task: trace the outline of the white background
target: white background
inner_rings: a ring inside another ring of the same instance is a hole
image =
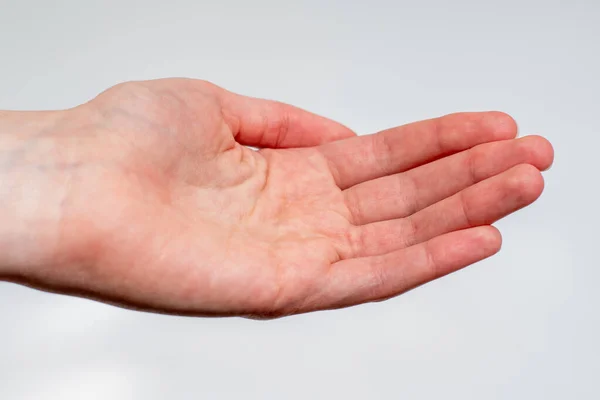
[[[387,302],[263,322],[234,319],[192,319],[136,313],[80,299],[42,293],[7,283],[0,283],[0,399],[311,399],[599,399],[600,315],[598,236],[599,219],[598,172],[600,105],[600,2],[593,0],[397,1],[152,1],[0,0],[0,109],[54,109],[75,106],[114,84],[126,80],[178,76],[203,78],[240,93],[286,101],[343,122],[361,134],[455,111],[501,109],[518,119],[521,134],[542,133],[554,143],[557,161],[546,175],[546,191],[535,205],[498,223],[505,240],[500,255]]]

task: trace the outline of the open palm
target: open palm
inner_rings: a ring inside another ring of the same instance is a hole
[[[36,281],[47,289],[70,292],[132,307],[184,314],[274,316],[338,307],[389,298],[496,253],[501,246],[500,234],[489,224],[534,201],[544,188],[540,171],[550,166],[554,154],[548,141],[536,136],[516,139],[516,124],[503,113],[470,113],[456,114],[358,137],[342,125],[284,104],[240,96],[199,80],[171,79],[118,85],[86,104],[68,111],[60,146],[63,150],[53,163],[72,166],[50,170],[67,184],[60,205],[60,249],[55,256],[61,273],[41,270]]]

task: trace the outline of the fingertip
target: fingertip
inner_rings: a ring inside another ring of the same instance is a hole
[[[478,228],[479,239],[481,240],[481,246],[485,251],[486,255],[492,255],[496,253],[501,249],[502,243],[502,236],[499,230],[493,226],[489,225],[487,226],[482,226]]]
[[[436,278],[466,267],[472,264],[492,256],[500,250],[502,242],[502,238],[499,231],[494,227],[489,225],[485,225],[454,232],[440,236],[429,241],[429,248],[431,249],[432,259],[435,260],[436,269],[434,275]]]
[[[516,137],[518,133],[518,125],[515,119],[510,115],[504,112],[498,111],[490,111],[485,113],[484,114],[484,123],[494,135],[498,139],[511,139]]]
[[[546,171],[550,169],[554,161],[554,148],[550,141],[543,137],[538,135],[533,135],[539,142],[537,146],[537,152],[540,162],[540,171]]]
[[[541,171],[545,171],[552,165],[554,157],[554,150],[550,142],[542,136],[536,135],[529,135],[531,136],[526,136],[518,140],[522,149],[528,153],[528,158],[529,162]]]
[[[508,183],[510,190],[519,194],[520,202],[524,205],[532,204],[541,194],[544,188],[544,180],[542,174],[535,166],[528,164],[522,164],[514,167],[511,172]]]

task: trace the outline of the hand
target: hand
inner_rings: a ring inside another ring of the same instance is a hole
[[[284,104],[239,96],[200,80],[169,79],[117,85],[86,104],[70,110],[40,114],[0,113],[0,189],[0,206],[4,223],[0,230],[0,273],[3,278],[47,290],[90,297],[128,307],[179,314],[272,317],[316,310],[342,307],[391,297],[497,253],[502,242],[499,232],[489,224],[534,201],[544,189],[540,171],[549,167],[554,156],[550,143],[538,136],[517,139],[515,122],[503,113],[471,113],[455,114],[360,137],[339,124]]]

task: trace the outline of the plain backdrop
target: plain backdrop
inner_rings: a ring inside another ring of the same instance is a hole
[[[411,1],[256,1],[0,0],[0,109],[54,109],[75,106],[120,81],[179,76],[202,78],[239,93],[285,101],[343,122],[361,134],[456,111],[504,110],[518,119],[521,134],[544,134],[555,145],[556,163],[545,175],[546,191],[536,204],[496,224],[504,235],[504,247],[498,256],[386,302],[265,322],[236,319],[199,319],[162,316],[129,311],[90,301],[43,293],[8,283],[0,283],[0,399],[371,399],[599,399],[600,344],[598,230],[599,226],[598,159],[600,108],[600,2],[595,0]]]

